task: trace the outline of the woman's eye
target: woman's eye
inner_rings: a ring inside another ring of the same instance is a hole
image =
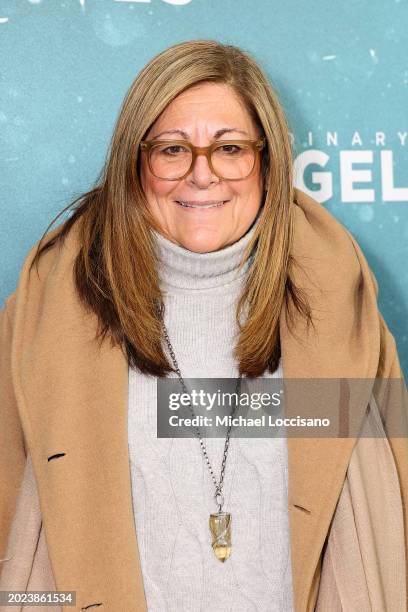
[[[227,144],[229,145],[223,145],[220,147],[217,148],[223,153],[231,154],[238,153],[242,150],[240,146],[231,144]]]
[[[188,152],[186,148],[180,145],[172,145],[164,148],[160,150],[160,153],[167,155],[175,155],[179,153],[183,153]]]

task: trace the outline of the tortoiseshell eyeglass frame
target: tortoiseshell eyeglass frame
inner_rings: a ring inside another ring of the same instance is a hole
[[[186,140],[144,140],[140,142],[140,149],[148,153],[148,165],[151,172],[156,178],[163,180],[182,180],[190,173],[193,167],[197,156],[201,154],[205,155],[212,173],[222,180],[244,180],[250,176],[255,167],[256,155],[254,157],[254,163],[250,172],[244,177],[233,179],[229,179],[219,175],[215,170],[212,164],[211,157],[213,151],[220,146],[237,144],[249,146],[255,153],[259,152],[265,147],[265,137],[258,140],[227,140],[217,141],[205,147],[199,147]],[[176,178],[166,178],[158,176],[154,173],[151,166],[150,151],[154,145],[181,145],[185,146],[191,150],[192,156],[191,165],[184,175]]]

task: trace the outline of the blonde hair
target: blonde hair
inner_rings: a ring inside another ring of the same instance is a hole
[[[239,328],[239,339],[233,351],[241,373],[249,377],[259,376],[267,369],[274,373],[280,358],[279,317],[284,305],[291,325],[293,315],[290,303],[312,324],[310,308],[300,289],[295,287],[290,277],[291,268],[295,263],[291,254],[294,218],[293,162],[289,130],[283,109],[264,72],[248,53],[232,45],[225,45],[213,40],[197,40],[177,44],[158,54],[141,70],[125,96],[112,138],[106,162],[95,187],[75,200],[52,221],[43,236],[60,215],[73,206],[74,211],[55,236],[40,248],[41,240],[33,264],[42,253],[64,237],[75,222],[79,223],[80,248],[74,264],[75,287],[85,307],[95,313],[98,319],[98,337],[101,343],[108,332],[114,343],[121,346],[131,366],[146,374],[164,376],[174,369],[164,354],[162,331],[163,302],[157,275],[157,257],[152,229],[159,230],[151,214],[140,180],[139,144],[164,109],[182,91],[201,82],[215,82],[229,85],[242,101],[268,143],[263,152],[261,170],[266,194],[255,233],[245,252],[241,266],[253,251],[253,258],[244,288],[237,305],[236,317]],[[240,320],[245,308],[245,321]]]

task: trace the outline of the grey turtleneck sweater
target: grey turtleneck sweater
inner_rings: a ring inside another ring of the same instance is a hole
[[[208,522],[210,513],[217,511],[214,500],[214,486],[197,438],[157,438],[156,378],[129,369],[128,437],[135,523],[148,610],[154,612],[245,612],[249,611],[293,612],[289,530],[287,506],[287,447],[285,438],[231,438],[224,479],[224,509],[232,514],[232,554],[224,564],[217,560],[212,549]],[[251,261],[238,273],[238,265],[256,225],[254,225],[239,241],[217,252],[195,253],[173,243],[156,233],[161,262],[159,272],[165,305],[165,322],[183,378],[231,378],[239,375],[232,353],[237,337],[235,317],[236,303]],[[219,479],[225,440],[221,438],[205,438],[205,444],[215,476]],[[275,373],[264,372],[264,378],[283,377],[282,362]]]

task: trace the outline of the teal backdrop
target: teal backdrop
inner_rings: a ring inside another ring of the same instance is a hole
[[[117,114],[126,91],[140,69],[158,52],[173,44],[189,39],[210,38],[241,46],[253,54],[267,72],[286,110],[293,137],[297,186],[314,196],[350,230],[361,246],[380,284],[379,306],[396,340],[405,376],[408,371],[408,120],[408,0],[311,0],[307,3],[296,0],[62,0],[2,0],[0,4],[0,205],[1,209],[0,244],[1,251],[0,304],[15,289],[23,259],[57,212],[93,184],[103,164]]]

